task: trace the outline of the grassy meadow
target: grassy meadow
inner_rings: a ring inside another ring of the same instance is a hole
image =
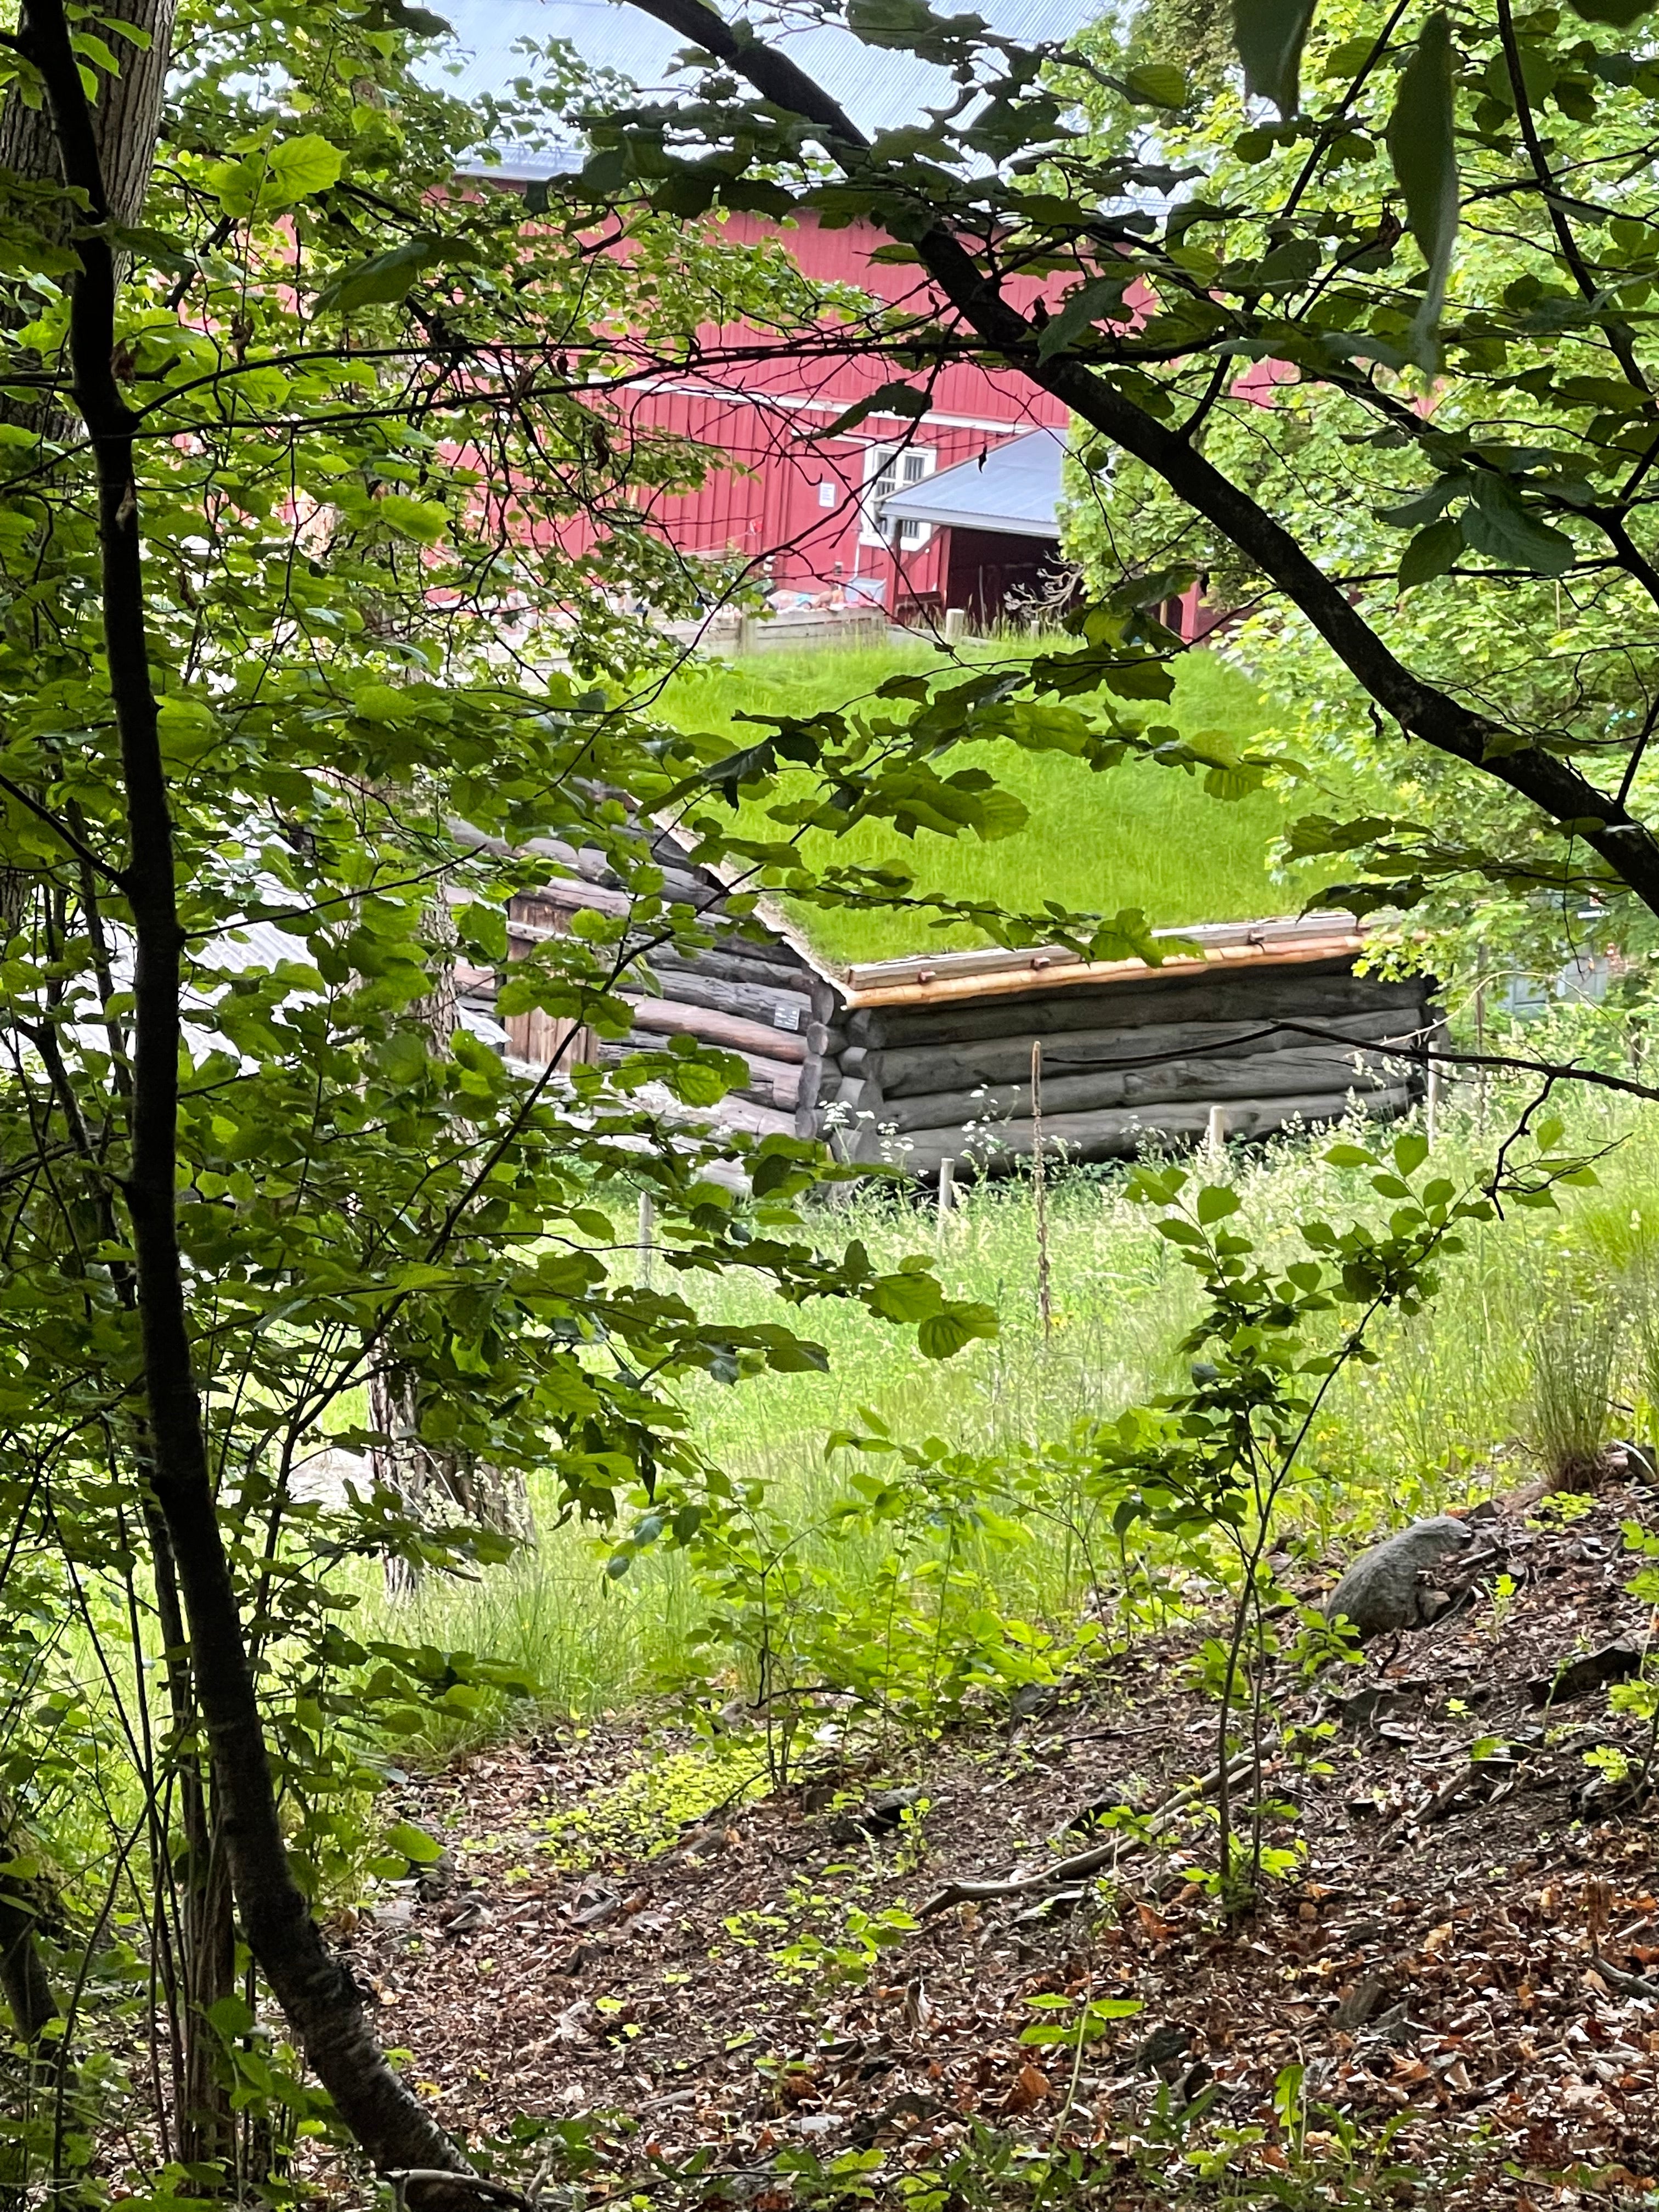
[[[809,836],[804,848],[809,860],[898,861],[911,872],[918,890],[989,901],[1006,911],[1029,910],[1052,898],[1077,911],[1107,914],[1138,907],[1158,927],[1247,919],[1296,909],[1316,881],[1306,870],[1288,876],[1273,865],[1273,845],[1306,801],[1266,791],[1237,802],[1218,802],[1187,772],[1133,763],[1099,775],[1064,755],[1025,753],[1006,743],[960,749],[951,767],[983,766],[1025,805],[1030,820],[1017,836],[990,844],[924,836],[908,845],[872,827],[840,840]],[[758,656],[737,664],[694,663],[674,678],[657,703],[679,727],[720,732],[740,744],[754,736],[738,718],[745,714],[799,714],[857,702],[899,672],[950,664],[921,640],[913,647]],[[989,941],[971,926],[933,929],[926,918],[901,912],[851,913],[801,909],[794,916],[826,958],[857,963]],[[1218,653],[1197,651],[1179,661],[1172,704],[1131,710],[1192,732],[1218,727],[1245,738],[1263,730],[1266,710],[1248,679]],[[1029,641],[969,648],[974,657],[1030,652]]]
[[[763,1484],[766,1509],[822,1577],[819,1607],[854,1593],[880,1570],[882,1539],[835,1526],[850,1460],[825,1455],[829,1434],[880,1417],[896,1437],[981,1453],[1066,1437],[1081,1416],[1110,1416],[1180,1380],[1174,1346],[1194,1310],[1190,1279],[1112,1170],[1062,1173],[1049,1187],[1055,1325],[1046,1340],[1037,1321],[1036,1237],[1030,1183],[1018,1179],[975,1188],[942,1228],[929,1208],[902,1193],[866,1194],[823,1218],[825,1240],[859,1234],[883,1264],[916,1250],[935,1257],[948,1289],[996,1306],[1001,1336],[937,1364],[860,1310],[828,1303],[793,1320],[830,1351],[830,1371],[690,1388],[683,1402],[700,1444],[736,1480]],[[1659,1431],[1659,1120],[1602,1097],[1576,1103],[1571,1143],[1588,1150],[1610,1146],[1596,1189],[1565,1194],[1560,1212],[1521,1212],[1470,1232],[1467,1255],[1448,1263],[1441,1297],[1419,1317],[1385,1327],[1379,1366],[1352,1372],[1334,1395],[1310,1446],[1285,1527],[1307,1556],[1352,1547],[1390,1524],[1511,1486],[1535,1474],[1564,1419],[1601,1436]],[[630,1705],[683,1674],[712,1599],[684,1553],[657,1545],[618,1580],[605,1576],[606,1538],[546,1522],[538,1550],[472,1586],[428,1586],[401,1628],[519,1661],[538,1677],[551,1707],[585,1715]],[[1176,1572],[1170,1560],[1103,1555],[1059,1491],[1027,1504],[1022,1522],[952,1554],[1008,1617],[1061,1635],[1091,1604],[1124,1621],[1132,1594]],[[1232,1154],[1218,1170],[1243,1196],[1243,1225],[1290,1257],[1298,1222],[1382,1214],[1362,1174],[1325,1164],[1328,1138],[1287,1138]],[[1437,1139],[1436,1166],[1461,1184],[1480,1181],[1505,1132],[1510,1101],[1497,1092],[1449,1108]],[[692,1289],[709,1313],[735,1319],[786,1318],[741,1280]]]

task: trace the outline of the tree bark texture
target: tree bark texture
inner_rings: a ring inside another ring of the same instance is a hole
[[[59,2017],[60,2008],[37,1944],[39,1905],[27,1881],[9,1876],[0,1879],[0,1978],[18,2040],[33,2045],[49,2025]],[[23,1855],[23,1844],[12,1807],[0,1797],[0,1851],[9,1859]]]
[[[122,1194],[131,1227],[155,1498],[172,1539],[229,1871],[246,1938],[318,2075],[349,2130],[381,2171],[416,2167],[457,2177],[464,2197],[467,2169],[459,2150],[384,2060],[350,1976],[327,1948],[291,1872],[231,1568],[219,1527],[191,1346],[175,1211],[183,937],[177,902],[173,830],[150,672],[132,416],[112,372],[118,270],[107,237],[82,237],[70,301],[70,349],[74,393],[95,455],[104,645],[118,738],[127,818],[127,857],[121,878],[135,938],[131,1141]],[[18,38],[45,80],[63,178],[87,193],[94,223],[110,219],[92,112],[83,91],[61,0],[27,0]]]
[[[119,225],[134,225],[142,212],[157,143],[178,0],[105,0],[98,28],[121,64],[118,77],[101,76],[92,112],[93,135],[109,212]],[[0,167],[26,179],[66,180],[50,106],[29,107],[14,88],[0,107]],[[108,28],[109,18],[148,33],[149,47],[142,49]]]

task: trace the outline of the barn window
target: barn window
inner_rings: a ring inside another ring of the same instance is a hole
[[[908,446],[871,447],[866,453],[864,514],[860,538],[864,544],[882,544],[892,542],[888,530],[880,521],[881,503],[895,491],[919,483],[933,473],[938,453],[933,449]],[[906,551],[924,546],[932,536],[932,526],[907,520],[898,526],[897,544]]]

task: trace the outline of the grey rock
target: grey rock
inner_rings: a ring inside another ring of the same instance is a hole
[[[1365,1686],[1346,1696],[1334,1696],[1328,1700],[1328,1709],[1338,1717],[1341,1726],[1376,1729],[1382,1722],[1410,1705],[1420,1707],[1430,1686],[1425,1680],[1415,1679],[1407,1681]]]
[[[1410,2041],[1423,2032],[1420,2025],[1410,2020],[1407,2001],[1402,2001],[1385,2011],[1376,2014],[1366,2025],[1362,2033],[1362,2040],[1367,2044],[1401,2045]]]
[[[594,1893],[582,1892],[567,1915],[573,1928],[583,1929],[601,1926],[623,1911],[623,1899],[614,1893]]]
[[[1534,1705],[1553,1705],[1581,1698],[1613,1682],[1631,1678],[1641,1671],[1648,1647],[1646,1637],[1638,1632],[1629,1632],[1599,1650],[1564,1662],[1550,1674],[1534,1678],[1527,1684],[1528,1698]]]
[[[1348,1620],[1364,1643],[1373,1637],[1426,1627],[1450,1602],[1441,1591],[1425,1589],[1419,1577],[1437,1568],[1446,1555],[1465,1550],[1474,1541],[1473,1532],[1464,1522],[1449,1516],[1437,1516],[1414,1523],[1357,1558],[1343,1576],[1323,1608],[1328,1620]]]
[[[1138,2045],[1128,2061],[1133,2072],[1156,2072],[1170,2080],[1188,2051],[1194,2035],[1191,2027],[1174,2021],[1155,2028]]]
[[[832,1824],[829,1832],[833,1840],[845,1842],[891,1833],[901,1826],[904,1814],[919,1804],[924,1793],[915,1787],[889,1790],[877,1794],[856,1812],[842,1817]]]

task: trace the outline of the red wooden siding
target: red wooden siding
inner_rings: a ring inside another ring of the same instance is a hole
[[[947,533],[929,531],[924,542],[896,550],[866,542],[864,494],[881,454],[897,446],[928,457],[932,474],[1036,426],[1065,427],[1066,410],[1019,377],[966,363],[951,363],[931,380],[929,411],[920,419],[874,412],[847,435],[824,441],[823,428],[897,373],[876,356],[793,359],[781,352],[758,366],[688,372],[617,394],[617,406],[642,429],[659,429],[720,450],[730,458],[693,494],[643,500],[645,520],[689,556],[739,558],[773,587],[877,597],[890,610],[908,599],[943,605]],[[870,253],[890,241],[867,222],[826,231],[810,216],[788,228],[736,215],[724,227],[734,242],[782,237],[803,270],[813,278],[858,286],[890,301],[925,306],[931,297],[914,269],[871,263]],[[758,342],[762,334],[731,325],[702,333],[708,349]]]

